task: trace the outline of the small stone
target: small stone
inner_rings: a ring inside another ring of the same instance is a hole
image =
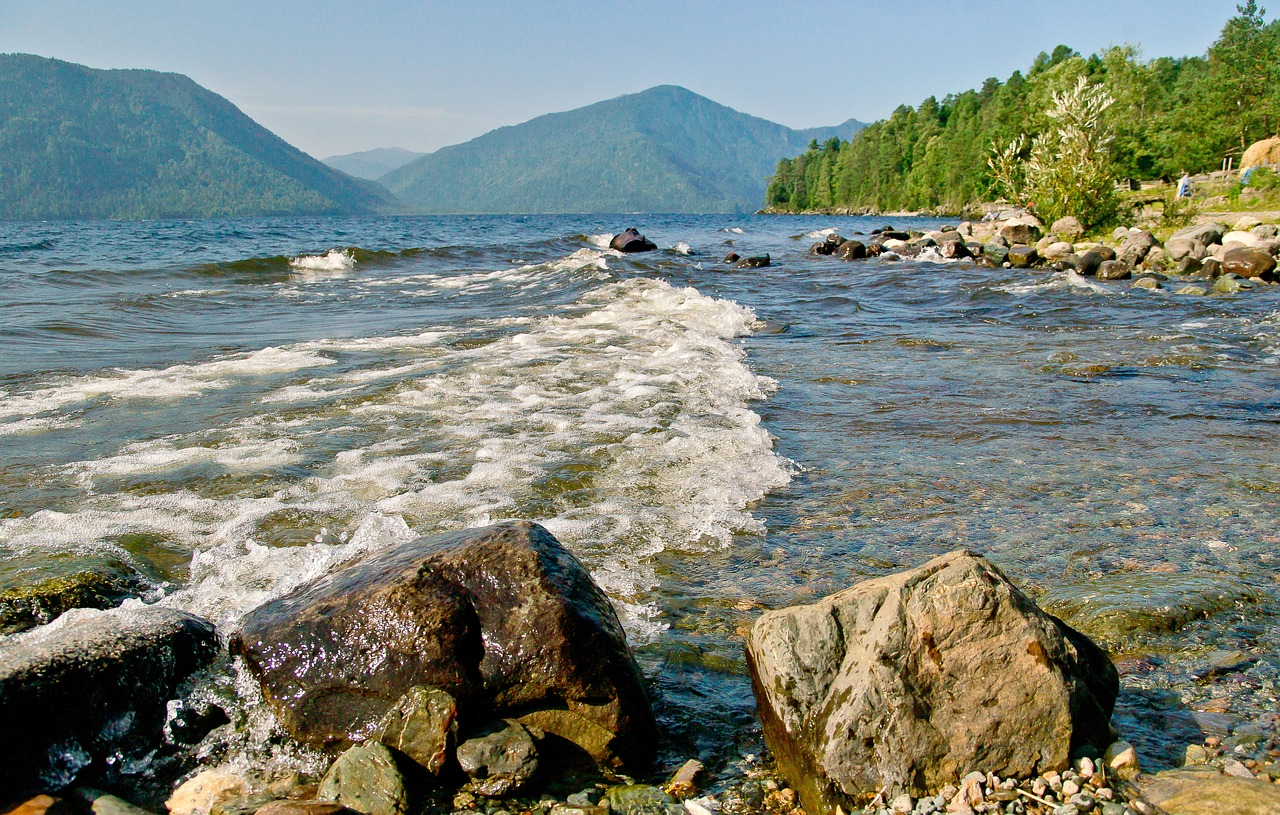
[[[697,792],[697,779],[706,771],[703,763],[695,759],[690,759],[676,772],[667,786],[668,792],[680,798],[689,798]]]
[[[1124,815],[1127,811],[1126,807],[1122,804],[1111,802],[1103,803],[1102,810],[1102,815]]]
[[[465,810],[473,808],[475,806],[477,799],[475,795],[468,791],[463,790],[454,795],[452,802],[453,807],[457,810]]]
[[[95,815],[152,815],[151,812],[113,795],[89,788],[78,788],[72,791],[71,796],[86,807]]]
[[[1149,290],[1159,290],[1163,288],[1159,280],[1153,277],[1142,277],[1132,282],[1131,287]]]
[[[47,795],[38,795],[22,803],[5,813],[5,815],[70,815],[71,809],[63,800]]]
[[[445,691],[430,686],[414,686],[397,701],[382,719],[379,739],[384,745],[402,752],[434,775],[438,775],[444,767],[456,737],[457,723],[457,704],[453,697]]]
[[[244,779],[237,775],[211,770],[207,770],[198,774],[179,786],[165,804],[171,815],[210,815],[213,805],[238,797],[248,795],[250,791]]]
[[[262,807],[276,800],[276,797],[268,793],[261,793],[251,795],[232,798],[217,804],[211,809],[210,815],[253,815]]]
[[[350,747],[335,761],[321,781],[318,792],[320,798],[338,802],[365,815],[404,815],[408,807],[408,794],[403,777],[389,749],[377,741]]]
[[[691,815],[714,815],[715,811],[703,802],[709,799],[688,799],[683,802],[686,810]],[[609,815],[608,810],[602,810],[603,815]]]
[[[1053,811],[1053,815],[1077,815],[1077,810],[1072,804],[1063,804],[1055,807]]]
[[[1188,285],[1179,288],[1174,291],[1175,295],[1190,296],[1203,296],[1208,294],[1208,290],[1204,286]]]
[[[1035,778],[1032,784],[1032,793],[1042,798],[1048,789],[1048,784],[1044,778]]]
[[[355,811],[335,802],[312,800],[308,801],[288,800],[282,800],[269,803],[258,809],[255,815],[356,815]]]
[[[582,805],[554,804],[550,811],[550,815],[609,815],[609,809],[595,805]]]
[[[1207,736],[1204,741],[1205,746],[1211,748],[1218,748],[1221,744],[1221,738],[1217,736]]]
[[[486,797],[500,797],[520,789],[534,773],[538,766],[537,752],[531,732],[516,721],[505,721],[492,724],[478,736],[467,740],[458,746],[456,755],[459,765],[472,779],[472,790]]]
[[[1095,791],[1094,795],[1097,800],[1104,801],[1111,801],[1114,797],[1114,792],[1110,788],[1102,787]]]
[[[1070,796],[1069,803],[1079,812],[1083,813],[1092,811],[1096,804],[1095,798],[1087,793],[1083,792],[1079,792]]]
[[[1129,802],[1129,807],[1139,815],[1157,815],[1157,811],[1155,807],[1148,802],[1141,799],[1137,799]]]
[[[1140,767],[1136,751],[1132,744],[1124,741],[1116,741],[1107,747],[1102,759],[1103,763],[1107,768],[1110,776],[1120,781],[1129,780],[1138,774]]]
[[[585,790],[566,796],[565,803],[575,806],[592,806],[596,805],[598,798],[594,789],[589,790]]]
[[[1069,797],[1079,793],[1081,788],[1079,783],[1074,779],[1069,779],[1064,781],[1061,788],[1061,792],[1064,797]]]
[[[911,813],[915,807],[915,803],[909,793],[903,793],[893,799],[890,803],[890,808],[893,812],[900,813]]]
[[[1234,759],[1229,758],[1224,761],[1223,770],[1225,774],[1241,778],[1254,778],[1254,774],[1242,763]]]
[[[614,815],[670,815],[672,808],[681,808],[680,802],[659,788],[647,785],[633,784],[615,786],[608,789],[603,800]]]

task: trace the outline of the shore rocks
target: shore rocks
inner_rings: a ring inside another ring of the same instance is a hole
[[[341,755],[330,767],[318,787],[318,798],[336,802],[365,815],[403,815],[409,809],[409,795],[404,779],[391,752],[382,744],[374,742],[369,744],[353,746]]]
[[[1022,245],[1016,245],[1009,249],[1007,260],[1013,268],[1027,269],[1037,264],[1039,260],[1039,255],[1034,247]]]
[[[1018,220],[1010,220],[999,228],[999,236],[1014,245],[1019,244],[1034,245],[1042,236],[1042,232],[1039,226],[1029,222]]]
[[[443,769],[455,745],[457,732],[457,704],[451,695],[436,688],[414,686],[388,712],[383,719],[378,739],[382,743],[403,753],[429,772],[437,776]]]
[[[1104,261],[1098,266],[1095,272],[1096,277],[1100,280],[1120,280],[1129,279],[1132,275],[1132,270],[1131,266],[1118,259]]]
[[[1116,260],[1130,267],[1138,265],[1157,244],[1156,240],[1149,232],[1130,230],[1128,235],[1123,241],[1116,254]]]
[[[1254,248],[1240,248],[1227,251],[1222,258],[1222,269],[1224,273],[1233,273],[1245,278],[1259,277],[1268,280],[1275,280],[1276,260],[1270,254],[1262,250]]]
[[[84,771],[96,772],[103,769],[98,763],[110,755],[140,756],[154,749],[166,717],[166,705],[183,679],[211,661],[221,649],[213,625],[195,616],[165,608],[145,607],[116,611],[78,610],[68,612],[50,625],[0,640],[0,721],[4,722],[5,737],[0,740],[0,787],[23,790],[39,783],[55,788],[69,783]]]
[[[865,582],[811,605],[768,612],[754,624],[747,639],[747,657],[766,740],[808,812],[826,812],[841,804],[847,810],[884,788],[890,797],[906,792],[919,797],[978,769],[1019,778],[1066,767],[1072,750],[1088,744],[1100,749],[1111,741],[1108,721],[1118,689],[1118,676],[1106,655],[1082,635],[1042,611],[982,557],[960,550],[904,573]]]
[[[245,659],[285,728],[297,739],[313,745],[345,744],[370,738],[389,709],[414,686],[437,687],[457,700],[459,725],[464,729],[507,716],[534,725],[605,766],[643,764],[653,752],[657,730],[641,679],[612,606],[577,559],[541,526],[524,522],[509,523],[439,535],[392,546],[335,571],[249,613],[232,648]]]
[[[1169,815],[1220,815],[1224,813],[1254,813],[1272,815],[1280,814],[1280,786],[1260,780],[1242,778],[1220,774],[1213,770],[1194,768],[1183,768],[1164,772],[1140,780],[1138,786],[1145,802],[1156,805]]]
[[[1050,228],[1050,232],[1065,241],[1075,241],[1084,235],[1084,227],[1078,219],[1072,216],[1066,216],[1055,221]]]
[[[628,229],[614,236],[610,243],[610,247],[615,250],[626,253],[633,253],[651,251],[657,248],[655,244],[633,228]]]

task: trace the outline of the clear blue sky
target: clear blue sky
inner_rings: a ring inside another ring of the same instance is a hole
[[[857,2],[652,2],[608,3],[573,0],[371,2],[240,0],[0,0],[0,52],[29,52],[103,68],[136,67],[178,72],[221,94],[288,141],[317,157],[390,145],[425,151],[471,138],[495,127],[663,84],[678,84],[739,110],[796,127],[834,124],[851,117],[869,121],[888,115],[897,105],[975,87],[991,75],[1002,79],[1061,42],[1087,54],[1112,44],[1137,43],[1147,57],[1202,55],[1235,10],[1235,0],[1029,0]]]

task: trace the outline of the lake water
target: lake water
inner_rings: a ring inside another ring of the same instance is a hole
[[[0,588],[104,562],[128,562],[156,584],[149,598],[212,618],[226,636],[244,613],[339,563],[403,538],[517,517],[542,522],[583,560],[616,604],[659,705],[667,764],[698,754],[719,768],[759,749],[741,634],[762,609],[803,602],[963,546],[986,554],[1030,593],[1079,614],[1079,625],[1105,639],[1125,674],[1118,724],[1155,762],[1169,762],[1209,701],[1245,722],[1276,710],[1280,448],[1280,290],[1221,297],[1180,297],[1048,271],[991,270],[965,262],[873,260],[849,263],[806,253],[832,227],[847,236],[885,224],[883,219],[747,216],[581,216],[0,224]],[[270,724],[247,683],[228,674],[220,688],[260,730]],[[660,250],[628,257],[606,249],[610,234],[635,224]],[[1218,651],[1240,649],[1256,663],[1205,682],[1194,679]],[[773,255],[768,269],[734,270],[719,261],[728,252]],[[897,228],[935,229],[942,221],[897,218]],[[209,755],[251,751],[258,735]],[[1108,620],[1138,620],[1111,631]]]

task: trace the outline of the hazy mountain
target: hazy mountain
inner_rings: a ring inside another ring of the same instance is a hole
[[[763,203],[766,180],[780,159],[803,151],[812,139],[847,138],[865,125],[852,119],[840,126],[799,131],[728,108],[678,86],[662,86],[569,111],[541,116],[519,125],[500,128],[463,144],[443,148],[388,173],[379,180],[409,208],[426,213],[726,212],[755,210]]]
[[[333,156],[321,160],[326,164],[354,177],[375,180],[425,154],[400,148],[377,148],[365,151]]]
[[[277,214],[367,213],[390,205],[390,196],[376,184],[351,178],[311,158],[263,128],[226,100],[181,75],[143,70],[100,70],[31,55],[0,53],[0,219],[202,217]]]

